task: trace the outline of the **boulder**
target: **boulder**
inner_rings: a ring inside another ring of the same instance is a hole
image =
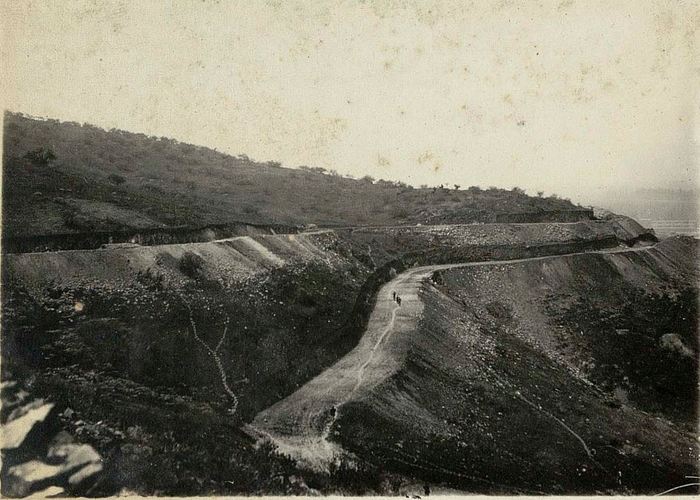
[[[41,426],[46,422],[54,407],[52,403],[46,403],[29,409],[21,416],[4,425],[2,429],[2,441],[1,446],[2,450],[13,450],[18,448],[26,442],[28,437],[31,432]],[[30,403],[31,406],[36,406],[36,403]]]
[[[694,358],[694,354],[693,350],[686,346],[681,338],[678,334],[674,333],[668,333],[663,335],[662,335],[659,341],[661,347],[666,350],[677,353],[682,356],[690,358]]]
[[[55,405],[40,399],[30,400],[29,394],[12,384],[4,383],[2,389],[2,402],[4,407],[9,403],[16,407],[10,411],[2,427],[2,496],[19,497],[30,495],[39,496],[43,498],[57,495],[72,496],[86,493],[103,468],[101,457],[91,445],[77,443],[67,431],[57,432],[61,425]],[[22,400],[21,406],[14,403]]]

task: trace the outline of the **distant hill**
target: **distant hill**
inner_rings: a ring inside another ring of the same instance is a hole
[[[527,196],[522,190],[439,187],[417,189],[404,183],[381,180],[347,178],[320,168],[283,168],[276,162],[258,163],[244,156],[232,156],[207,148],[113,129],[108,131],[89,125],[31,118],[20,114],[5,112],[3,186],[3,236],[30,236],[101,230],[137,229],[180,226],[195,227],[237,221],[262,224],[374,225],[413,223],[429,224],[496,220],[497,215],[528,212],[572,210],[577,207],[567,200]]]

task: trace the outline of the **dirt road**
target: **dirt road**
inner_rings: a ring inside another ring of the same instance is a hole
[[[379,290],[375,307],[370,316],[366,331],[357,346],[335,364],[307,383],[291,395],[259,413],[248,428],[250,432],[260,437],[269,437],[278,447],[280,452],[290,455],[305,465],[317,470],[322,470],[343,454],[343,450],[328,438],[335,420],[343,410],[343,405],[352,400],[359,400],[370,391],[397,371],[409,346],[404,334],[416,328],[424,306],[418,295],[422,282],[438,270],[464,267],[506,265],[521,262],[559,258],[574,254],[566,254],[513,260],[477,262],[416,267],[402,273],[386,284]],[[594,253],[635,252],[632,248],[602,250]],[[394,291],[401,299],[400,306],[393,298]]]

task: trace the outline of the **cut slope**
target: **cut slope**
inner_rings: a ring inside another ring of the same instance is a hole
[[[97,250],[78,250],[16,254],[5,255],[3,260],[7,276],[26,287],[37,291],[49,285],[62,287],[127,285],[135,280],[139,273],[154,272],[160,274],[173,286],[182,284],[187,278],[178,265],[185,254],[195,255],[201,259],[200,275],[222,282],[234,282],[251,276],[257,272],[282,266],[288,261],[295,263],[318,261],[329,263],[340,258],[327,248],[336,244],[336,235],[331,231],[317,231],[293,235],[262,235],[234,237],[210,242],[162,245],[106,248]]]
[[[545,267],[563,262],[574,270],[580,261],[627,261],[637,255],[654,262],[665,259],[653,250],[554,257],[509,262],[418,268],[404,273],[382,289],[363,342],[347,356],[292,395],[256,416],[252,427],[281,445],[281,449],[319,468],[347,452],[423,479],[481,492],[525,492],[660,491],[694,471],[696,448],[693,437],[666,420],[658,420],[632,406],[611,405],[604,393],[550,357],[538,345],[521,338],[506,325],[481,317],[481,313],[421,282],[437,269],[459,268],[442,274],[461,274],[524,266]],[[392,290],[407,295],[400,308],[391,301]]]
[[[375,307],[370,317],[365,333],[357,346],[337,363],[304,385],[298,391],[257,415],[251,426],[251,430],[272,439],[282,452],[290,454],[312,467],[322,470],[341,456],[341,450],[328,440],[328,433],[343,405],[366,392],[389,376],[399,368],[396,348],[402,344],[388,341],[396,330],[401,330],[400,325],[414,324],[422,309],[422,304],[417,295],[418,286],[422,280],[437,268],[423,268],[407,271],[383,286],[378,293]],[[392,298],[395,292],[401,299],[401,306]]]
[[[84,370],[104,370],[149,386],[207,388],[209,397],[228,408],[227,396],[220,383],[226,377],[240,398],[243,415],[255,412],[288,393],[349,350],[354,340],[354,305],[371,270],[354,258],[332,231],[319,231],[293,235],[264,235],[235,237],[214,242],[5,255],[3,261],[3,354],[6,360],[33,372],[79,364]],[[220,345],[215,366],[202,341],[211,347]]]

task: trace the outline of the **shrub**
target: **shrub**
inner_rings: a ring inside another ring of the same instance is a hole
[[[260,211],[259,207],[253,206],[255,205],[246,204],[242,206],[242,211],[244,214],[253,215],[259,215]],[[316,209],[319,207],[313,204],[313,208]]]
[[[108,180],[112,183],[116,185],[118,185],[122,184],[127,181],[126,180],[123,176],[116,174],[111,174],[108,176]]]
[[[27,159],[36,164],[45,166],[56,159],[57,157],[53,151],[49,148],[42,147],[28,152],[23,157]]]
[[[178,267],[181,272],[190,278],[194,278],[198,277],[204,264],[204,260],[198,255],[190,251],[186,251],[181,257],[178,262]]]

